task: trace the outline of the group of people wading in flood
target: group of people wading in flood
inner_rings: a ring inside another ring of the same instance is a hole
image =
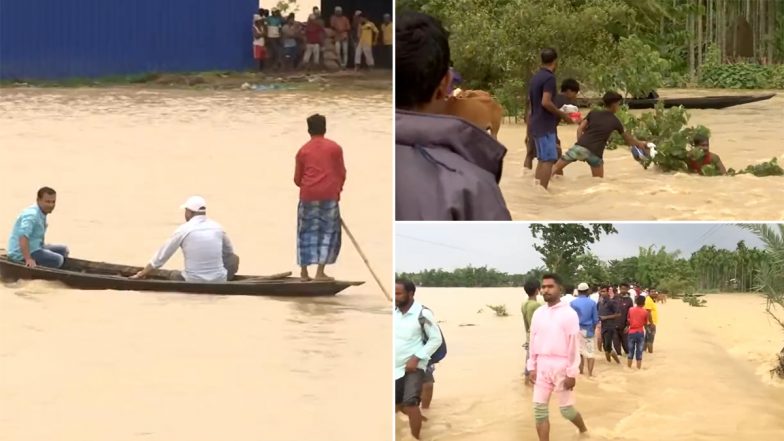
[[[556,274],[544,274],[540,280],[527,280],[523,288],[528,298],[521,308],[525,333],[524,347],[526,352],[524,368],[525,385],[533,385],[532,402],[534,421],[539,440],[546,441],[550,439],[549,403],[552,395],[556,395],[561,415],[574,424],[582,434],[588,430],[582,415],[576,408],[574,391],[579,375],[594,376],[595,356],[597,352],[604,352],[607,362],[620,364],[620,357],[625,354],[628,368],[642,369],[643,352],[652,353],[658,318],[657,302],[659,295],[655,289],[639,290],[624,282],[616,289],[607,285],[593,288],[584,282],[577,286],[576,295],[566,294],[560,277]],[[444,338],[432,311],[414,299],[416,287],[410,280],[398,279],[395,288],[395,371],[396,409],[407,415],[412,435],[419,440],[424,419],[421,409],[429,409],[433,396],[434,374],[435,364],[442,360],[446,352]]]

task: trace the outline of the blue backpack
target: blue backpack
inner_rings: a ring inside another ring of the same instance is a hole
[[[432,365],[437,363],[441,361],[446,356],[447,352],[447,348],[445,339],[443,333],[439,328],[439,332],[441,333],[442,343],[438,348],[432,355],[427,365]],[[430,310],[429,308],[423,306],[419,316],[419,321],[422,331],[423,339],[423,343],[426,344],[428,340],[427,334],[425,330],[425,324],[428,320],[423,316],[423,312],[425,309]]]

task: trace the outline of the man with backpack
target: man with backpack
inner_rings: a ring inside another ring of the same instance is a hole
[[[395,299],[396,307],[394,320],[395,340],[395,370],[396,410],[400,410],[408,416],[412,435],[419,440],[423,418],[420,409],[423,385],[428,368],[446,356],[446,346],[441,331],[431,310],[414,300],[416,286],[410,280],[398,279],[395,286]]]

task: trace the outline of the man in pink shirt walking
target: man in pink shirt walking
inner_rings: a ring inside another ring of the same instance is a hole
[[[579,342],[580,332],[578,314],[565,302],[561,302],[562,288],[560,278],[555,274],[545,274],[540,289],[547,306],[536,309],[533,316],[530,329],[530,341],[529,345],[530,355],[528,362],[529,378],[534,384],[533,401],[537,432],[540,441],[549,441],[550,424],[548,406],[551,394],[555,392],[558,397],[561,415],[571,422],[583,433],[587,431],[583,419],[574,407],[574,389],[580,365]]]

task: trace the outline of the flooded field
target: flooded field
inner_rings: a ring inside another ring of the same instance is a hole
[[[780,327],[764,314],[764,299],[755,295],[721,294],[707,296],[707,308],[695,308],[673,298],[659,307],[659,324],[653,354],[644,354],[642,371],[597,359],[594,379],[577,378],[576,407],[582,414],[589,430],[587,439],[620,441],[655,440],[687,441],[780,440],[784,434],[784,381],[772,380],[768,372],[784,340]],[[524,351],[521,346],[525,339],[520,306],[523,301],[522,289],[446,289],[420,288],[416,295],[418,301],[434,310],[448,343],[449,353],[435,371],[435,391],[431,409],[425,413],[431,420],[423,425],[422,440],[477,441],[481,440],[512,441],[536,438],[530,390],[523,385]],[[572,425],[560,417],[554,401],[550,408],[553,440],[582,440]],[[398,415],[396,429],[397,440],[412,441],[406,420]],[[505,304],[511,316],[498,318],[488,305]]]
[[[34,280],[0,287],[0,441],[53,440],[217,440],[386,439],[392,430],[389,382],[391,327],[388,304],[346,236],[339,261],[327,271],[338,278],[368,282],[325,300],[304,300],[68,290],[58,285]],[[309,139],[305,118],[316,111],[327,116],[328,136],[343,146],[348,176],[341,206],[344,218],[382,280],[391,279],[391,96],[390,92],[267,93],[115,88],[107,89],[6,89],[0,91],[0,171],[5,183],[0,190],[1,249],[19,211],[34,202],[36,189],[46,184],[58,190],[57,208],[49,218],[48,242],[68,244],[74,257],[143,266],[183,219],[179,205],[191,194],[200,194],[208,200],[209,214],[224,226],[241,258],[240,273],[265,274],[296,270],[296,213],[298,190],[293,183],[295,151]],[[181,268],[182,260],[178,253],[166,268]]]
[[[680,173],[663,173],[653,169],[645,170],[634,160],[626,148],[605,152],[605,179],[592,179],[588,165],[581,162],[570,165],[565,171],[565,177],[552,182],[548,192],[535,185],[532,171],[523,170],[525,129],[524,124],[506,124],[499,131],[499,139],[509,150],[505,163],[501,187],[508,206],[514,219],[521,220],[743,220],[781,220],[784,216],[784,207],[774,197],[784,186],[784,177],[758,178],[750,175],[733,177],[705,177]],[[784,91],[779,90],[773,99],[720,110],[689,110],[691,117],[689,125],[703,124],[711,130],[711,150],[720,155],[727,168],[743,169],[748,165],[764,162],[776,157],[784,164]],[[763,91],[698,90],[669,89],[659,92],[664,97],[676,97],[768,93]],[[558,132],[565,150],[576,142],[576,126],[560,125]],[[585,116],[587,109],[581,109]]]

